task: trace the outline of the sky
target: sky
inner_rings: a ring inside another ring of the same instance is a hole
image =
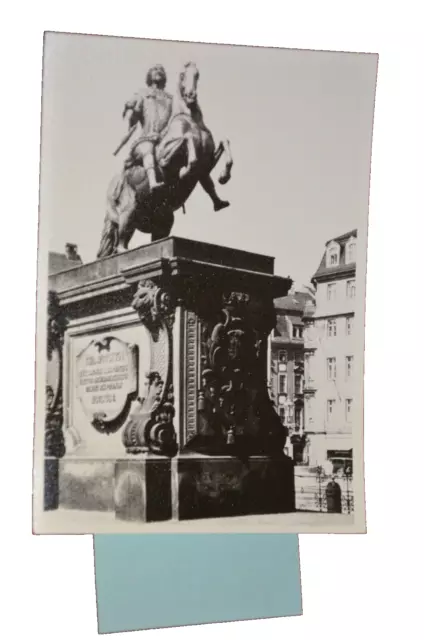
[[[186,204],[186,215],[177,210],[172,235],[198,240],[264,254],[275,257],[275,274],[292,277],[296,283],[308,283],[319,264],[326,241],[355,228],[362,235],[367,225],[372,133],[377,64],[377,55],[183,43],[55,33],[49,33],[45,36],[41,143],[40,230],[49,250],[63,252],[66,242],[75,243],[84,262],[95,260],[105,213],[106,190],[111,179],[121,169],[127,147],[116,158],[112,154],[126,131],[122,116],[123,105],[138,89],[143,89],[148,68],[158,62],[164,65],[168,76],[167,90],[174,94],[179,72],[187,61],[195,61],[200,71],[198,97],[205,121],[217,143],[224,137],[230,140],[234,162],[232,178],[226,186],[216,185],[220,196],[230,201],[231,207],[216,213],[207,195],[198,185]],[[129,248],[150,242],[150,236],[136,232]],[[222,168],[221,162],[211,175],[216,179]]]

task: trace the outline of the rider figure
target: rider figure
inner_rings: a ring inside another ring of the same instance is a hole
[[[156,170],[155,147],[159,140],[161,133],[169,122],[172,112],[173,97],[165,91],[167,78],[164,67],[158,63],[148,71],[146,78],[147,89],[143,90],[124,105],[123,118],[130,112],[128,120],[129,130],[138,123],[142,126],[142,136],[137,139],[133,145],[124,166],[128,168],[137,164],[141,164],[147,172],[150,188],[153,191],[164,184],[157,181]]]
[[[151,192],[160,187],[165,183],[157,181],[156,168],[155,148],[171,118],[173,111],[173,98],[165,89],[167,79],[164,66],[157,64],[148,71],[146,78],[147,89],[142,90],[126,103],[123,112],[123,117],[130,113],[128,119],[129,133],[138,123],[142,129],[142,135],[136,139],[132,146],[124,165],[124,170],[140,164],[146,171]],[[200,184],[212,200],[215,212],[229,206],[228,202],[221,199],[217,194],[212,177],[208,174],[200,178]],[[124,140],[128,140],[128,136]]]

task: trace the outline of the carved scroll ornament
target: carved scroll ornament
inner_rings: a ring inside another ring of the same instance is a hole
[[[147,328],[151,337],[151,372],[147,375],[144,391],[141,397],[137,399],[123,433],[123,441],[128,453],[136,454],[149,451],[161,455],[172,456],[177,452],[176,437],[173,421],[175,415],[172,376],[172,335],[171,331],[174,320],[174,308],[169,293],[150,280],[144,280],[139,283],[133,302],[133,307],[137,312],[141,321]]]
[[[261,450],[270,445],[271,440],[283,443],[284,437],[279,419],[270,402],[266,384],[266,343],[270,318],[264,313],[265,309],[247,294],[240,292],[232,292],[222,297],[221,318],[215,323],[206,320],[202,320],[201,341],[201,383],[198,395],[198,417],[200,434],[211,437],[216,442],[220,441],[228,447],[243,442],[249,442],[249,448]]]
[[[152,372],[146,376],[145,391],[143,397],[138,398],[134,409],[129,418],[123,434],[123,441],[128,453],[137,454],[148,451],[162,455],[173,456],[177,451],[175,430],[173,423],[174,413],[172,384],[164,395],[163,391],[164,384],[158,372]]]
[[[67,322],[62,310],[56,293],[49,290],[47,312],[48,316],[47,327],[47,359],[46,396],[45,441],[45,456],[59,458],[65,455],[65,444],[63,432],[62,362],[63,340]]]

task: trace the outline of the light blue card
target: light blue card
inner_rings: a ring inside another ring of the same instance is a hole
[[[125,534],[121,535],[94,535],[98,622],[99,633],[106,633],[166,627],[298,615],[302,613],[298,536],[294,534]]]

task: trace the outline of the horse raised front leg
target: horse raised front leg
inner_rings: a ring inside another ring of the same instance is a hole
[[[216,191],[215,185],[210,175],[208,174],[200,178],[200,184],[211,199],[213,203],[215,212],[225,208],[229,206],[230,203],[221,199],[218,195]]]
[[[222,144],[223,151],[225,156],[225,164],[224,168],[219,177],[218,180],[220,184],[226,184],[230,180],[231,176],[231,171],[233,164],[233,160],[231,152],[230,144],[228,140],[223,140],[221,144]]]
[[[195,145],[193,136],[191,133],[187,133],[184,137],[186,141],[188,158],[187,162],[187,166],[181,168],[179,174],[179,178],[184,178],[195,166],[197,161],[197,157]]]

